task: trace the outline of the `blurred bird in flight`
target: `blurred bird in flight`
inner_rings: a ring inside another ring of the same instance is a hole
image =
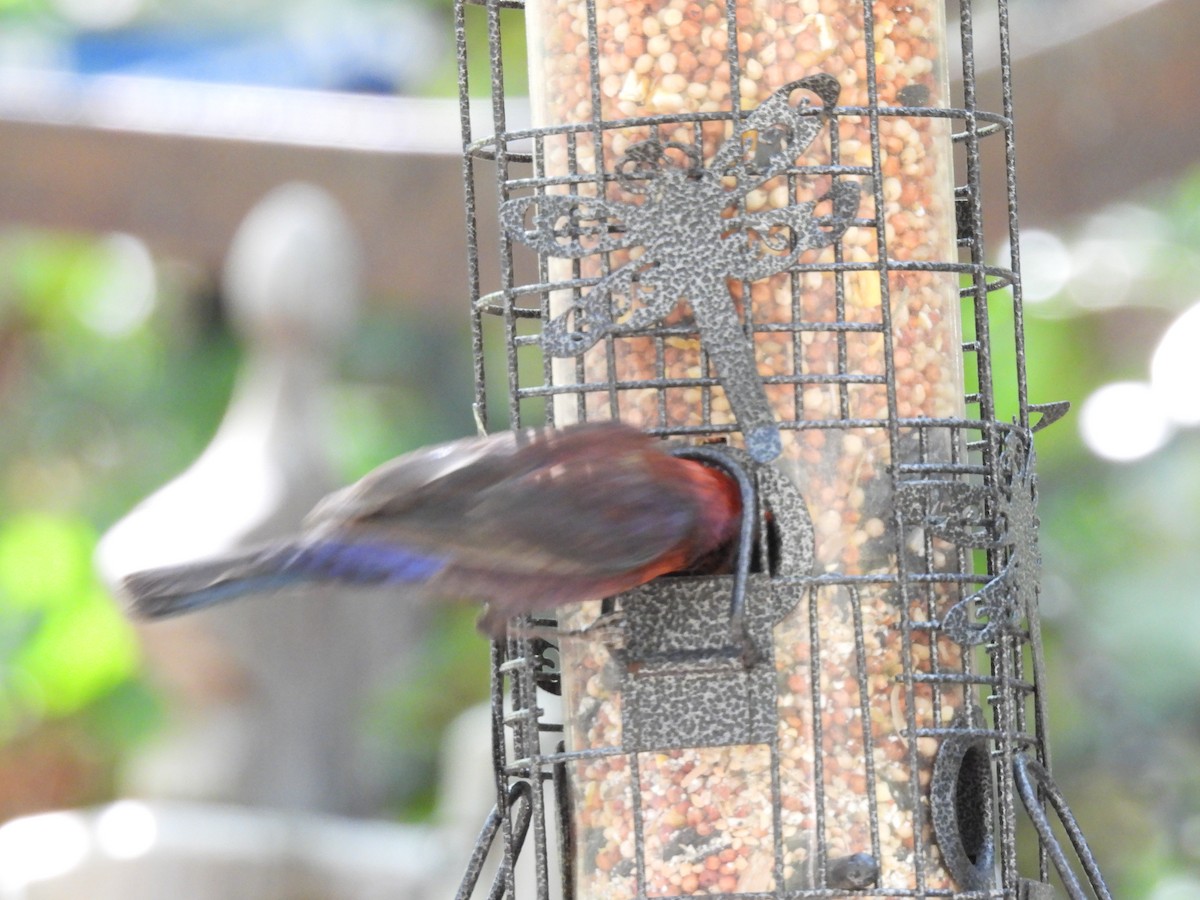
[[[418,450],[385,464],[317,505],[298,537],[224,557],[139,572],[126,577],[121,587],[135,615],[147,618],[169,616],[244,596],[311,582],[351,584],[416,583],[436,597],[476,599],[489,604],[479,627],[493,636],[503,635],[508,618],[565,604],[609,597],[671,572],[710,571],[727,560],[741,523],[742,501],[736,480],[722,469],[670,453],[670,446],[629,426],[608,422],[469,438]]]

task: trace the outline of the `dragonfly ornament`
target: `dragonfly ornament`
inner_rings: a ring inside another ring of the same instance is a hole
[[[543,351],[554,357],[578,356],[606,336],[635,334],[668,317],[682,298],[688,300],[704,347],[726,394],[751,457],[764,463],[781,454],[781,436],[757,369],[753,340],[747,335],[727,282],[754,282],[792,269],[803,252],[828,246],[841,237],[859,212],[860,188],[856,182],[836,178],[828,193],[812,201],[750,213],[743,211],[746,194],[774,179],[798,172],[795,162],[826,125],[837,102],[840,87],[834,77],[822,74],[794,81],[778,89],[744,119],[740,134],[724,141],[706,167],[698,145],[652,139],[632,144],[615,165],[615,179],[624,190],[643,199],[638,203],[575,195],[537,194],[504,201],[499,218],[507,235],[549,257],[579,259],[642,247],[642,254],[594,281],[587,293],[578,293],[571,305],[548,321],[542,335]],[[832,214],[818,217],[817,206],[828,201]],[[822,106],[812,105],[809,94],[820,99]],[[791,97],[804,91],[797,103]]]

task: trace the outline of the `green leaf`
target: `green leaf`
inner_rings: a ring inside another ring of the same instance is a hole
[[[15,658],[14,663],[41,688],[44,710],[53,716],[77,712],[136,673],[139,657],[137,641],[131,629],[107,595],[97,586],[70,606],[59,609],[48,616],[32,639]]]
[[[5,694],[20,684],[24,693],[35,693],[40,710],[57,716],[77,711],[137,672],[138,646],[133,631],[97,581],[90,563],[97,535],[83,519],[31,513],[12,518],[0,527],[0,622],[6,635],[20,637],[5,648],[7,660],[3,673]]]
[[[79,519],[61,518],[46,514],[31,513],[12,518],[0,528],[0,590],[13,608],[25,610],[46,610],[71,605],[79,591],[93,583],[90,559],[96,536],[88,524]]]

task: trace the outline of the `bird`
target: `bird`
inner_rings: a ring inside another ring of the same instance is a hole
[[[723,468],[680,455],[667,443],[621,422],[603,421],[553,428],[515,430],[459,440],[417,450],[390,461],[317,504],[296,537],[212,559],[140,571],[125,577],[120,590],[135,617],[153,619],[313,581],[345,584],[416,583],[435,596],[479,600],[488,605],[479,622],[481,632],[502,637],[511,618],[568,604],[611,597],[670,573],[711,572],[729,564],[741,528],[742,499],[736,478]]]

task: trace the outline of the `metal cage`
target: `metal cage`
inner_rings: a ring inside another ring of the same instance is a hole
[[[498,797],[458,896],[472,896],[493,843],[501,846],[491,897],[827,896],[1049,898],[1053,868],[1071,897],[1087,896],[1046,814],[1057,814],[1096,896],[1109,894],[1050,774],[1037,603],[1039,573],[1033,433],[1065,413],[1066,403],[1030,404],[1025,381],[1007,18],[1004,0],[990,7],[986,31],[999,40],[1000,67],[988,76],[1000,108],[984,109],[977,96],[974,0],[960,0],[945,28],[943,1],[767,0],[752,3],[459,0],[456,10],[478,424],[482,428],[616,418],[697,447],[742,479],[749,510],[742,566],[732,575],[667,578],[595,607],[527,621],[493,648],[493,730]],[[504,21],[528,18],[535,127],[510,128]],[[472,125],[467,32],[477,22],[488,33],[489,123]],[[1008,246],[1003,264],[990,263],[984,236]],[[1038,849],[1019,858],[1018,834]]]

